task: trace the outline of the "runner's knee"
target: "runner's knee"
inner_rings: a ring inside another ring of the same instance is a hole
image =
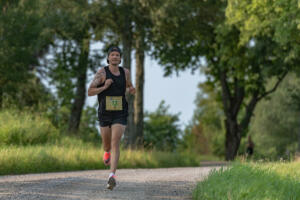
[[[111,144],[112,148],[119,148],[119,145],[120,141],[118,140],[112,140]]]

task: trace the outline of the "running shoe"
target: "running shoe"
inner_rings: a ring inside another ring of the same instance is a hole
[[[114,190],[112,189],[116,186],[116,182],[115,175],[114,175],[110,177],[107,184],[107,189],[112,190]]]
[[[109,152],[104,152],[103,159],[103,161],[106,166],[110,165],[110,161],[111,153]]]

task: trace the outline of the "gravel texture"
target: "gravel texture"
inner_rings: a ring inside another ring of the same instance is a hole
[[[7,176],[0,176],[0,200],[88,200],[104,200],[115,199],[122,200],[167,199],[192,199],[192,192],[196,185],[197,181],[203,180],[209,173],[210,170],[219,168],[212,166],[207,167],[170,168],[150,169],[119,169],[116,174],[117,180],[117,187],[112,191],[106,189],[106,185],[108,178],[109,170],[80,171],[76,172],[49,173],[21,175]]]

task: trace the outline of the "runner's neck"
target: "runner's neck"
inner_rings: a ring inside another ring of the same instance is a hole
[[[109,65],[109,69],[112,74],[117,76],[121,74],[120,73],[118,65]]]

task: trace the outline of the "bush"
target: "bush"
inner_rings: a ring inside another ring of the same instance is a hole
[[[144,147],[147,149],[154,149],[162,151],[173,151],[177,148],[180,141],[179,137],[180,137],[181,133],[179,121],[179,113],[175,114],[169,113],[169,106],[165,105],[165,101],[162,101],[154,112],[146,112],[144,122]]]
[[[22,145],[43,144],[49,142],[54,141],[58,138],[59,134],[58,130],[52,125],[50,121],[46,119],[41,117],[37,114],[27,113],[29,112],[24,112],[20,113],[19,111],[13,110],[0,111],[0,122],[1,120],[0,129],[0,144],[3,145],[3,144],[10,145],[10,144],[17,145]]]

